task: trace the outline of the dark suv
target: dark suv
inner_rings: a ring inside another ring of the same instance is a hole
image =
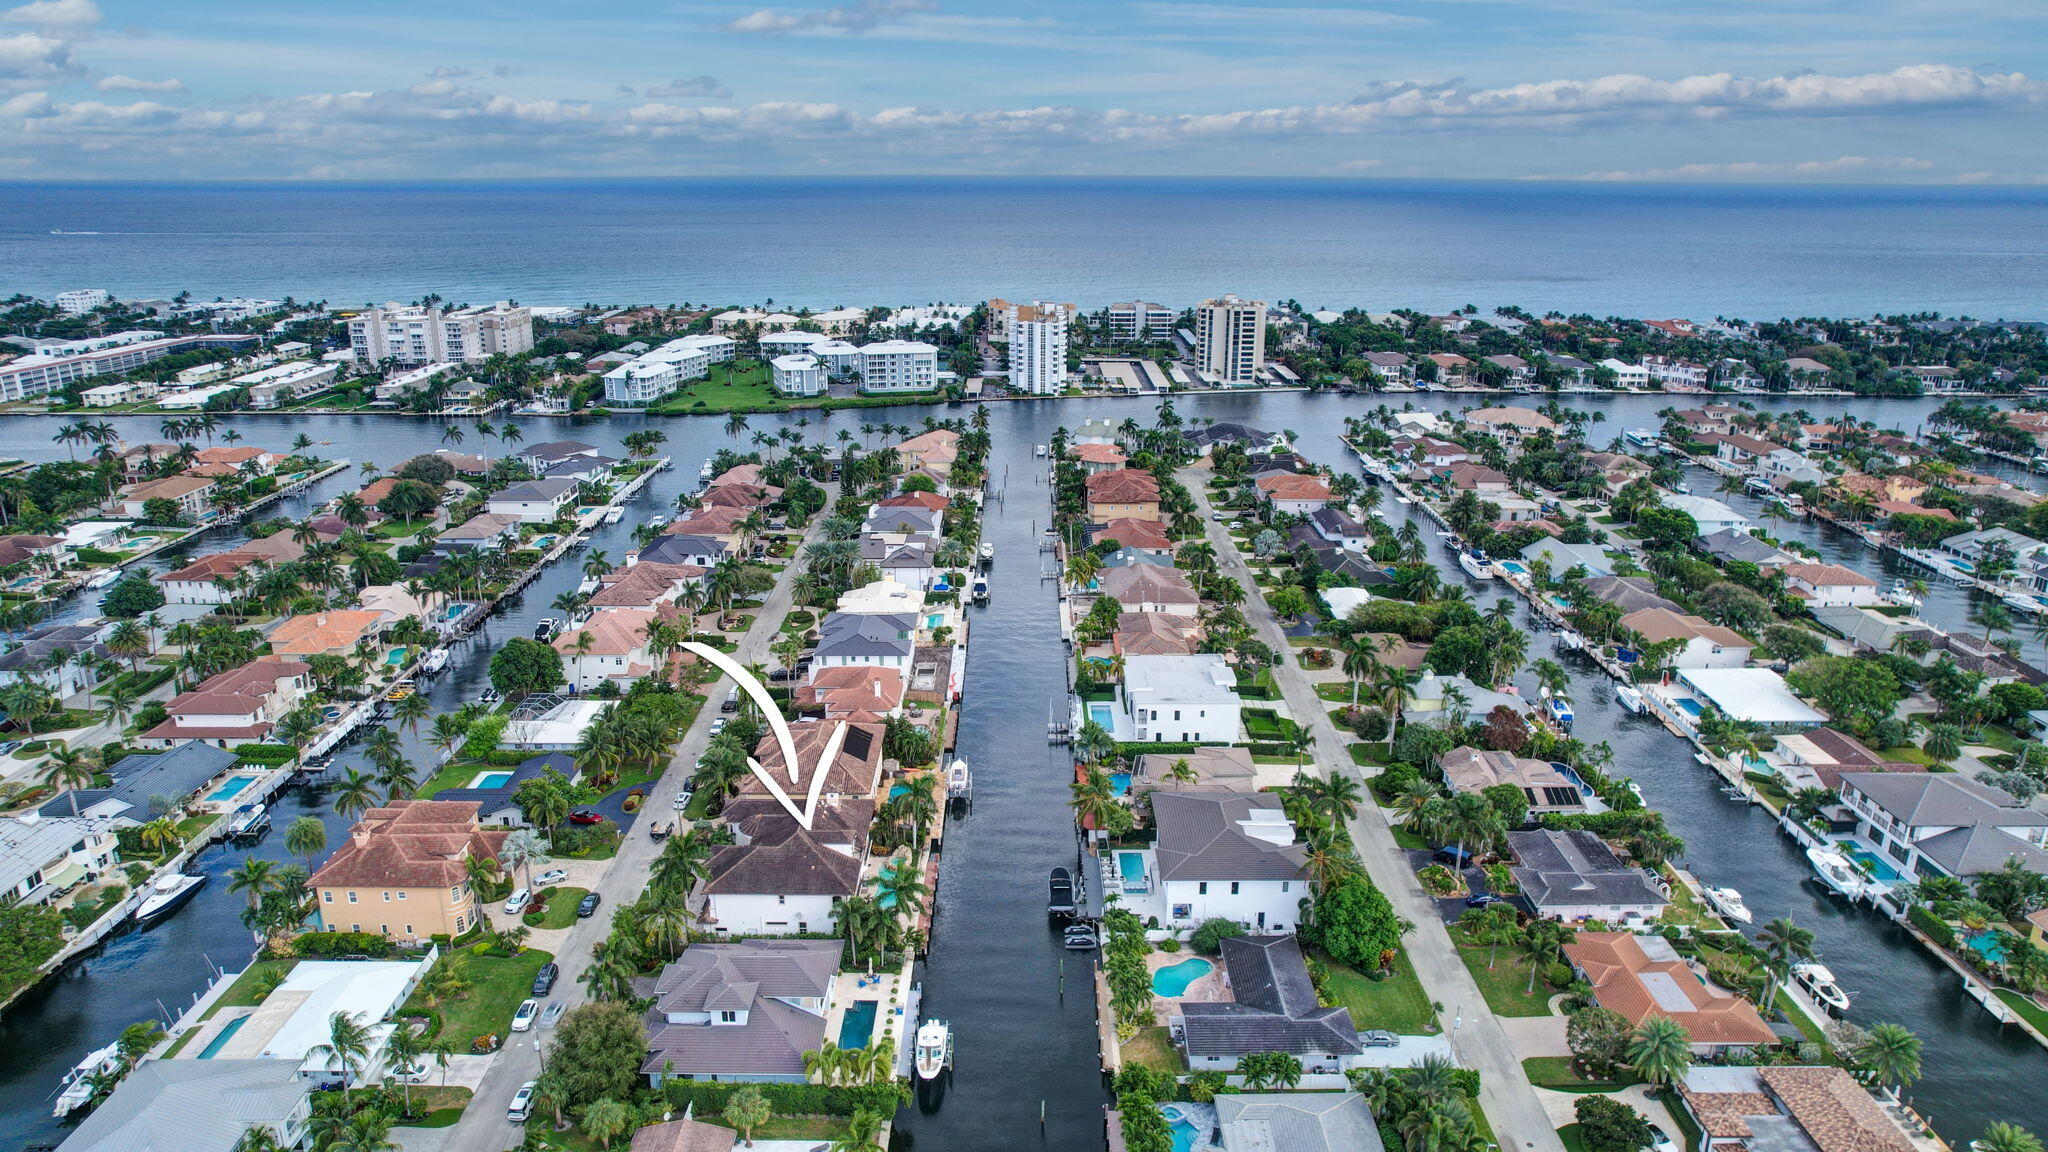
[[[559,968],[555,963],[549,962],[538,971],[533,982],[531,992],[534,997],[544,996],[549,993],[559,974]]]

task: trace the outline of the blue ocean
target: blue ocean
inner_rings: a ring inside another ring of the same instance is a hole
[[[437,293],[454,302],[513,298],[531,304],[762,301],[817,307],[975,300],[990,295],[1067,299],[1091,307],[1135,297],[1176,305],[1225,291],[1322,307],[1450,309],[1468,304],[1603,315],[1767,318],[1927,310],[2007,320],[2048,315],[2048,190],[1301,180],[899,179],[575,181],[408,184],[0,184],[0,294],[102,286],[124,297],[258,295],[351,305]]]

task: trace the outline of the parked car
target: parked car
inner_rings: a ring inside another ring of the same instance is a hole
[[[523,913],[531,897],[530,891],[523,887],[517,889],[509,895],[504,905],[504,912],[508,915],[518,915]]]
[[[1459,846],[1449,845],[1436,848],[1431,857],[1439,863],[1458,868],[1470,867],[1474,861],[1474,856],[1470,851]]]
[[[591,809],[579,809],[572,812],[568,818],[570,823],[577,825],[594,825],[602,822],[604,818],[601,814]]]
[[[535,883],[544,886],[558,884],[567,879],[568,874],[565,870],[558,868],[547,870],[537,877]]]
[[[539,1000],[528,998],[519,1005],[511,1022],[511,1032],[525,1032],[532,1028],[541,1008]]]
[[[538,1081],[527,1081],[520,1088],[512,1099],[507,1114],[508,1121],[514,1123],[525,1123],[531,1112],[532,1100]]]
[[[1651,1152],[1677,1152],[1677,1147],[1668,1134],[1659,1125],[1651,1124],[1649,1128],[1651,1135]]]
[[[1221,512],[1212,512],[1211,517],[1212,521],[1220,523],[1226,521],[1226,514]]]
[[[1477,908],[1482,908],[1492,904],[1501,902],[1503,898],[1496,894],[1488,892],[1480,892],[1467,896],[1465,900],[1466,907]]]
[[[559,966],[552,962],[545,964],[537,973],[532,986],[532,996],[537,997],[546,996],[551,990],[559,974]]]
[[[538,1023],[539,1027],[543,1029],[553,1026],[559,1021],[566,1009],[566,1002],[556,1001],[548,1004],[542,1013]]]
[[[709,734],[715,738],[730,724],[731,718],[727,716],[719,716],[713,720],[709,728]]]
[[[734,685],[728,692],[721,705],[721,711],[728,713],[737,712],[739,705],[739,688]]]
[[[1383,1030],[1371,1030],[1359,1034],[1361,1044],[1366,1047],[1394,1047],[1399,1045],[1399,1037],[1391,1032]]]
[[[676,794],[672,802],[672,810],[681,811],[687,808],[693,796],[692,791],[686,790]]]
[[[596,915],[598,905],[604,903],[604,898],[594,892],[585,892],[581,900],[576,901],[576,918],[580,920],[587,920]]]

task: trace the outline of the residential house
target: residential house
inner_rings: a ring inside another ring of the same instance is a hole
[[[1524,441],[1542,432],[1556,432],[1558,425],[1547,416],[1527,408],[1512,406],[1477,408],[1464,415],[1465,426],[1473,431],[1494,437],[1511,456],[1515,455]]]
[[[1533,379],[1533,370],[1529,362],[1518,356],[1504,354],[1484,356],[1483,360],[1503,370],[1506,383],[1512,387],[1520,388],[1529,385]]]
[[[1622,616],[1619,627],[1640,636],[1645,644],[1656,645],[1678,640],[1682,645],[1669,657],[1668,664],[1674,668],[1741,668],[1749,662],[1754,646],[1752,641],[1731,629],[1713,624],[1700,617],[1681,613],[1665,607],[1647,607]]]
[[[1703,443],[1710,444],[1714,449],[1716,459],[1745,471],[1753,471],[1759,460],[1780,449],[1779,445],[1771,441],[1740,433],[1708,434],[1700,438]]]
[[[1918,365],[1906,367],[1905,373],[1919,383],[1927,393],[1957,392],[1967,389],[1968,383],[1957,369],[1944,365]]]
[[[216,674],[167,702],[168,718],[141,735],[142,746],[168,748],[188,740],[206,741],[227,749],[235,744],[265,741],[278,719],[297,705],[310,687],[310,665],[278,655],[265,655],[235,669]]]
[[[424,941],[435,935],[458,937],[484,919],[485,911],[470,884],[469,860],[496,860],[509,831],[482,828],[476,802],[429,800],[395,800],[363,812],[346,839],[306,883],[315,897],[319,925],[331,931],[374,932],[401,943]]]
[[[1831,386],[1833,371],[1829,365],[1807,357],[1792,357],[1785,362],[1787,384],[1791,392],[1807,392],[1827,389]]]
[[[859,543],[859,556],[863,565],[875,568],[883,578],[906,586],[922,589],[933,585],[938,574],[937,560],[938,546],[932,538],[894,533],[871,533],[862,537]]]
[[[1689,545],[1709,560],[1724,565],[1734,562],[1742,562],[1762,566],[1770,566],[1793,562],[1792,556],[1743,529],[1723,528],[1710,532],[1704,532]]]
[[[1295,935],[1262,934],[1224,938],[1221,959],[1232,999],[1218,1002],[1183,1000],[1171,1005],[1170,1030],[1178,1034],[1192,1070],[1234,1071],[1242,1057],[1261,1052],[1286,1052],[1298,1058],[1304,1071],[1333,1073],[1342,1071],[1348,1059],[1362,1052],[1356,1025],[1346,1007],[1322,1005]],[[1219,1118],[1225,1098],[1218,1096]],[[1342,1145],[1347,1150],[1365,1146]]]
[[[1408,356],[1397,352],[1365,352],[1360,357],[1368,366],[1368,371],[1373,378],[1385,384],[1409,385],[1414,381],[1414,368]]]
[[[1598,367],[1613,373],[1615,387],[1620,390],[1644,390],[1650,386],[1650,375],[1646,368],[1638,364],[1631,364],[1617,358],[1610,357],[1599,361]]]
[[[98,659],[110,656],[103,640],[113,625],[101,624],[46,624],[31,628],[0,656],[0,685],[28,681],[44,685],[62,702],[99,684]]]
[[[1087,518],[1091,521],[1104,522],[1114,518],[1129,517],[1157,521],[1161,519],[1158,482],[1148,473],[1137,469],[1122,468],[1090,475],[1085,481]]]
[[[0,906],[33,906],[45,904],[83,883],[94,881],[115,869],[117,849],[111,818],[100,816],[44,815],[38,811],[0,819]]]
[[[910,467],[920,467],[930,470],[943,478],[949,475],[951,467],[958,458],[960,434],[950,429],[938,428],[909,438],[896,445],[898,456]]]
[[[1105,570],[1096,578],[1099,595],[1115,598],[1126,611],[1158,612],[1185,617],[1197,616],[1199,598],[1186,575],[1175,569],[1135,565],[1127,567]]]
[[[1488,466],[1475,464],[1455,465],[1439,475],[1452,490],[1459,492],[1473,492],[1484,498],[1506,495],[1513,491],[1511,478],[1507,474]]]
[[[1538,714],[1537,706],[1521,696],[1481,687],[1462,675],[1441,676],[1426,668],[1410,690],[1410,697],[1402,706],[1402,716],[1407,722],[1441,726],[1463,718],[1485,718],[1497,708],[1505,707],[1527,720]]]
[[[595,458],[604,455],[603,451],[595,445],[573,440],[534,443],[521,447],[513,452],[513,458],[524,465],[536,475],[545,474],[549,468],[568,460],[579,457]]]
[[[1311,896],[1305,868],[1306,853],[1284,811],[1280,797],[1272,793],[1159,792],[1148,795],[1156,835],[1154,847],[1163,926],[1190,929],[1216,916],[1253,926],[1258,933],[1285,933],[1300,921],[1303,901]]]
[[[1309,524],[1321,539],[1350,551],[1365,552],[1371,541],[1369,530],[1340,508],[1324,507],[1309,514]]]
[[[1324,508],[1332,498],[1330,487],[1321,477],[1283,473],[1261,477],[1255,483],[1259,491],[1276,511],[1304,515]]]
[[[734,1129],[690,1118],[680,1118],[650,1124],[633,1131],[629,1152],[731,1152],[739,1135]]]
[[[807,683],[792,692],[791,704],[806,712],[821,712],[827,719],[850,718],[874,721],[898,714],[903,702],[907,682],[905,676],[895,668],[854,665],[815,670]]]
[[[1272,1093],[1246,1093],[1224,1092],[1213,1097],[1222,1152],[1386,1152],[1375,1118],[1363,1097],[1356,1092]]]
[[[1536,916],[1570,922],[1589,918],[1609,922],[1655,919],[1669,902],[1655,877],[1645,869],[1624,864],[1603,839],[1588,830],[1539,830],[1507,833],[1509,848],[1517,862],[1511,869],[1523,904]]]
[[[1614,562],[1608,556],[1604,548],[1596,544],[1570,544],[1554,539],[1544,539],[1530,542],[1519,554],[1523,562],[1532,565],[1539,557],[1546,562],[1552,579],[1557,579],[1575,568],[1582,569],[1587,578],[1612,576]]]
[[[522,518],[515,516],[482,511],[461,524],[446,529],[435,538],[434,547],[443,552],[477,549],[500,551],[516,546],[520,542]]]
[[[1707,388],[1711,372],[1707,365],[1681,358],[1653,355],[1644,357],[1641,366],[1649,381],[1668,391],[1703,391]]]
[[[819,639],[813,654],[813,675],[835,667],[866,667],[891,669],[907,680],[910,676],[915,652],[916,618],[907,614],[885,613],[843,613],[834,611],[825,615],[819,626]]]
[[[485,503],[487,513],[511,517],[523,523],[547,523],[556,520],[574,503],[579,486],[578,481],[566,478],[550,478],[512,484],[491,495]]]
[[[1389,451],[1393,458],[1409,462],[1422,469],[1433,471],[1472,462],[1472,454],[1461,445],[1433,436],[1400,436],[1391,443]]]
[[[1159,612],[1127,611],[1119,614],[1117,629],[1112,638],[1112,651],[1117,655],[1127,657],[1139,655],[1184,655],[1194,653],[1200,627],[1193,619]]]
[[[368,644],[373,650],[391,622],[391,617],[379,610],[344,609],[288,617],[275,624],[268,637],[273,653],[286,657],[307,658],[320,655],[352,656],[360,644]]]
[[[652,608],[605,607],[556,635],[551,644],[561,658],[564,677],[574,692],[594,692],[607,682],[623,690],[654,672],[657,663],[648,638],[648,627],[658,616]]]
[[[802,1083],[808,1078],[803,1056],[822,1047],[831,989],[843,946],[838,940],[744,940],[692,944],[644,990],[653,1002],[646,1015],[647,1054],[640,1070],[658,1090],[667,1077],[720,1081]],[[637,1132],[632,1152],[684,1152],[667,1143],[644,1151]],[[722,1152],[718,1144],[708,1144],[702,1152]],[[701,1152],[692,1144],[686,1152]]]
[[[1173,542],[1163,526],[1157,521],[1127,517],[1118,517],[1090,530],[1090,542],[1095,545],[1105,541],[1115,541],[1122,549],[1142,552],[1158,556],[1170,556],[1174,549]]]
[[[234,578],[250,572],[259,561],[239,549],[202,556],[180,567],[154,577],[169,604],[196,604],[217,605],[229,603],[235,598]]]
[[[110,1095],[58,1144],[59,1152],[235,1152],[244,1147],[251,1130],[265,1131],[278,1149],[293,1150],[307,1145],[314,1083],[300,1074],[300,1061],[285,1059],[215,1059],[205,1060],[160,1059],[143,1061],[122,1078]]]
[[[1833,1066],[1696,1065],[1676,1085],[1680,1101],[1701,1134],[1700,1152],[1747,1152],[1767,1146],[1792,1152],[1933,1152],[1942,1146],[1877,1098],[1847,1070]]]
[[[1576,357],[1555,354],[1548,357],[1549,367],[1561,377],[1561,387],[1577,390],[1591,388],[1597,371],[1593,364]]]
[[[944,511],[916,505],[891,505],[872,508],[862,527],[863,533],[932,537],[940,536]]]
[[[1777,1036],[1750,1002],[1712,983],[1693,969],[1662,936],[1606,931],[1581,933],[1563,949],[1574,970],[1591,985],[1598,1005],[1620,1014],[1635,1028],[1654,1018],[1669,1019],[1684,1029],[1694,1055],[1705,1057],[1777,1043]]]
[[[1422,358],[1434,366],[1436,383],[1448,388],[1464,388],[1472,383],[1470,373],[1473,361],[1457,353],[1429,353]]]
[[[1817,787],[1838,791],[1843,773],[1886,772],[1924,773],[1931,770],[1929,765],[1888,760],[1856,738],[1831,727],[1822,727],[1803,732],[1780,735],[1766,757],[1794,788]]]
[[[1239,739],[1242,703],[1236,691],[1236,674],[1220,654],[1129,655],[1125,660],[1123,681],[1118,690],[1118,739],[1144,742],[1230,743]]]
[[[1699,534],[1704,535],[1727,529],[1748,532],[1755,526],[1747,518],[1721,501],[1706,497],[1677,494],[1664,494],[1661,501],[1665,506],[1685,513],[1693,518]]]
[[[1628,577],[1606,576],[1587,579],[1583,586],[1587,594],[1594,599],[1620,608],[1624,614],[1632,613],[1648,608],[1661,608],[1676,612],[1682,611],[1678,605],[1657,593],[1655,581],[1648,577]]]
[[[1478,749],[1468,745],[1451,750],[1441,758],[1440,765],[1445,781],[1454,791],[1477,794],[1497,785],[1506,785],[1520,789],[1528,802],[1528,811],[1533,815],[1555,812],[1583,812],[1588,810],[1587,799],[1592,792],[1568,765],[1519,756],[1509,752]]]
[[[111,787],[66,791],[40,805],[38,812],[43,818],[72,817],[75,802],[77,814],[109,821],[116,827],[139,826],[156,817],[155,797],[168,797],[181,805],[235,765],[237,755],[205,742],[185,741],[161,753],[131,753],[107,768]]]
[[[39,566],[45,570],[53,571],[69,562],[72,556],[72,548],[66,538],[31,534],[0,535],[0,568],[9,568],[19,565]]]
[[[737,548],[731,541],[714,536],[695,534],[663,535],[636,554],[629,554],[638,563],[656,563],[692,566],[708,570],[714,568],[723,561],[737,556]]]
[[[1088,443],[1075,445],[1069,449],[1069,456],[1078,463],[1084,473],[1091,475],[1123,468],[1128,464],[1128,456],[1115,444]]]
[[[640,560],[598,577],[598,588],[586,603],[591,608],[648,608],[677,603],[693,590],[702,590],[708,570],[700,566]]]
[[[791,795],[808,794],[812,778],[822,770],[826,776],[819,792],[822,803],[834,804],[871,798],[879,786],[883,764],[884,725],[866,721],[844,722],[845,734],[834,760],[820,768],[825,747],[841,721],[805,720],[788,725],[799,763],[798,782],[791,788],[780,742],[771,735],[764,735],[756,745],[754,757]],[[751,773],[741,779],[741,797],[765,797],[771,795],[760,779]]]
[[[704,900],[703,924],[720,935],[770,936],[836,931],[839,904],[858,892],[862,864],[856,856],[821,843],[811,832],[795,826],[785,838],[730,845],[716,849],[706,862],[707,877],[699,887]],[[792,786],[791,795],[803,795]]]
[[[1189,429],[1183,433],[1197,459],[1207,456],[1216,445],[1228,443],[1244,448],[1247,452],[1277,450],[1289,446],[1285,434],[1269,432],[1236,422],[1214,422],[1204,427]]]
[[[1966,879],[2003,867],[2007,859],[2016,859],[2035,872],[2048,870],[2048,817],[2007,793],[1960,774],[1916,774],[1889,772],[1840,773],[1838,791],[1844,809],[1856,820],[1856,833],[1869,842],[1900,876],[1911,878],[1943,875]]]
[[[1818,606],[1870,606],[1882,602],[1878,587],[1874,579],[1848,568],[1833,563],[1795,563],[1780,566],[1777,571],[1784,577],[1787,593]]]
[[[128,485],[121,489],[120,500],[121,514],[132,519],[142,519],[145,514],[144,510],[149,501],[157,499],[168,500],[177,507],[180,516],[188,520],[203,518],[210,513],[209,497],[216,488],[216,482],[208,477],[172,476],[167,478]]]

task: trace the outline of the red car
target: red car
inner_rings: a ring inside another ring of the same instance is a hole
[[[584,809],[572,812],[568,819],[570,823],[578,825],[594,825],[602,822],[604,818],[594,810]]]

